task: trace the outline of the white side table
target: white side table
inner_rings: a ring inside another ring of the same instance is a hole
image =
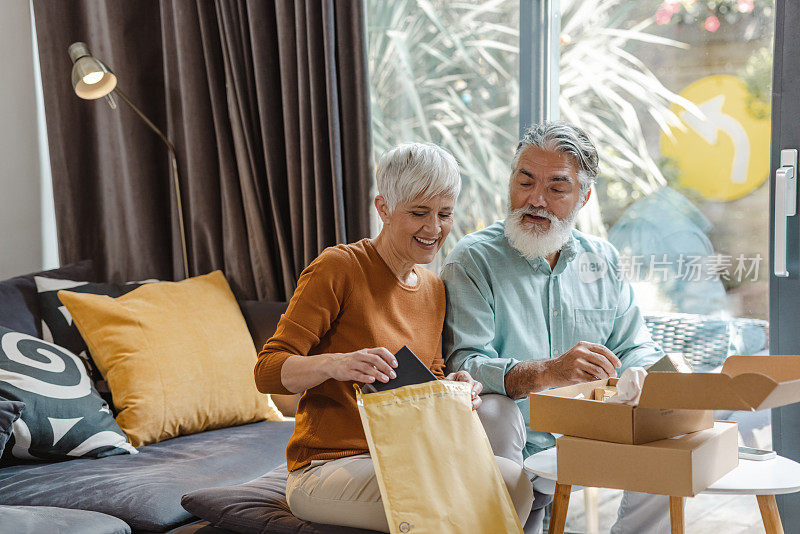
[[[800,464],[780,456],[773,459],[764,461],[740,460],[738,467],[723,477],[703,492],[703,494],[749,494],[756,495],[765,529],[767,534],[784,534],[774,495],[792,493],[800,491]],[[538,453],[525,460],[524,465],[526,470],[542,478],[556,481],[556,485],[549,534],[563,534],[570,494],[571,486],[557,483],[557,468],[556,449],[552,448]],[[684,534],[684,497],[671,497],[670,502],[671,529],[673,534]]]

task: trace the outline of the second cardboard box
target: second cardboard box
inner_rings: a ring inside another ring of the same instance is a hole
[[[661,440],[642,445],[628,445],[564,436],[557,439],[557,464],[558,482],[562,484],[621,489],[656,494],[676,496],[694,496],[704,490],[738,465],[738,442],[737,423],[717,422],[712,428],[675,438]]]

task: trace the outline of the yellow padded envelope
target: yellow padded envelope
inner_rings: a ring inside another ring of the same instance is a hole
[[[469,384],[449,381],[434,381],[366,395],[357,390],[357,401],[391,533],[479,534],[502,533],[523,533],[510,496],[498,468],[488,439],[477,415],[472,409]]]
[[[269,397],[258,392],[254,382],[253,370],[257,359],[254,345],[243,316],[223,274],[216,272],[178,282],[164,282],[144,285],[118,298],[65,291],[57,293],[86,341],[101,374],[108,382],[118,414],[117,422],[135,447],[187,434],[267,419],[283,419]]]

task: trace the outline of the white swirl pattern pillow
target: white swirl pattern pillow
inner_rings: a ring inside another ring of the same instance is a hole
[[[20,459],[43,459],[52,460],[79,457],[100,457],[138,452],[129,442],[111,414],[107,405],[94,388],[82,360],[69,351],[59,346],[28,335],[0,327],[0,396],[25,403],[25,407],[19,419],[13,424],[11,437],[4,452]]]

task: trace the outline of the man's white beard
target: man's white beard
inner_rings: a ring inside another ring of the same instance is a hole
[[[510,202],[507,207],[507,216],[505,224],[505,234],[511,246],[522,254],[526,259],[531,260],[540,257],[544,258],[560,250],[570,238],[577,214],[582,205],[580,201],[565,219],[561,220],[551,213],[541,208],[536,208],[528,206],[515,210],[511,209]],[[527,214],[544,217],[550,220],[550,227],[546,230],[540,230],[535,223],[526,222],[523,217]]]

